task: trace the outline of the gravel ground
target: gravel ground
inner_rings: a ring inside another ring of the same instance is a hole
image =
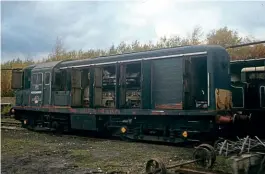
[[[87,137],[73,136],[69,135],[57,136],[51,134],[34,132],[26,130],[21,131],[1,129],[1,131],[2,169],[2,173],[18,173],[22,174],[27,173],[91,173],[97,171],[111,172],[112,171],[119,171],[131,173],[144,173],[145,167],[145,163],[151,158],[161,158],[168,166],[191,158],[192,149],[160,145],[155,145],[143,143],[135,143],[112,140],[96,139]],[[220,170],[220,164],[221,159],[214,168]],[[227,168],[223,166],[222,168]]]
[[[15,104],[15,97],[1,97],[1,103],[8,103]]]

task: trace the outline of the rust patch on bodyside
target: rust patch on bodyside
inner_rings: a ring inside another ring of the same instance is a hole
[[[230,90],[220,89],[216,89],[215,92],[216,106],[216,110],[230,110],[232,107],[232,95]]]
[[[183,107],[182,103],[178,103],[174,104],[165,104],[157,105],[156,104],[155,109],[175,109],[182,110],[183,108]]]
[[[112,109],[108,108],[104,109],[106,108],[100,108],[102,109],[97,109],[96,111],[97,113],[106,114],[120,114],[120,110],[116,109]]]
[[[223,116],[219,115],[217,116],[216,117],[216,123],[219,124],[224,124],[231,123],[233,120],[231,116],[227,115],[221,115]]]
[[[158,111],[155,110],[151,111],[151,114],[154,115],[165,115],[167,114],[163,111]]]
[[[69,112],[75,113],[76,111],[77,113],[77,110],[73,108],[69,108]]]

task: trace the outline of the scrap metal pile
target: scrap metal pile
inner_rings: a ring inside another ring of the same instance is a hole
[[[224,139],[220,139],[216,142],[214,147],[208,144],[202,144],[195,148],[193,155],[193,159],[189,161],[170,166],[165,166],[162,160],[158,159],[150,159],[146,164],[146,174],[167,174],[169,169],[175,169],[175,172],[184,171],[185,174],[184,170],[181,170],[181,167],[188,164],[195,164],[206,169],[212,168],[216,160],[217,155],[221,156],[230,157],[229,159],[234,159],[231,165],[233,169],[232,170],[233,173],[238,173],[239,160],[237,159],[240,157],[242,162],[244,160],[249,160],[253,157],[258,157],[257,159],[259,168],[256,174],[260,174],[265,172],[265,143],[256,136],[254,140],[248,136],[241,139],[239,138],[235,141],[226,140]],[[201,173],[198,171],[192,172],[195,173]],[[243,154],[249,154],[246,156]],[[188,171],[186,173],[192,173]]]
[[[253,139],[248,136],[247,137],[240,139],[241,138],[236,138],[238,139],[237,141],[223,140],[222,139],[218,140],[215,144],[215,149],[218,154],[219,155],[228,156],[232,154],[236,154],[240,155],[244,153],[248,153],[252,152],[261,153],[265,154],[265,143],[256,136],[255,135],[255,139]]]

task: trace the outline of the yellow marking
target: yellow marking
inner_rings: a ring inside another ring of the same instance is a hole
[[[188,134],[187,131],[184,131],[182,134],[183,137],[187,138]]]
[[[232,106],[232,94],[230,90],[221,89],[217,89],[215,90],[216,106],[216,110],[230,110]]]
[[[121,130],[122,133],[125,133],[127,131],[125,127],[122,127]]]

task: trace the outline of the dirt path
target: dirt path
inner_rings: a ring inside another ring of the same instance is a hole
[[[2,129],[1,133],[2,167],[2,173],[19,173],[21,174],[28,173],[91,173],[94,171],[102,171],[106,172],[116,171],[120,171],[132,173],[144,173],[145,163],[151,158],[155,157],[162,158],[168,164],[172,164],[173,162],[190,159],[192,151],[192,149],[140,143],[130,143],[119,141],[96,139],[85,137],[78,137],[66,135],[60,137],[49,134],[32,132],[27,130],[23,131],[9,130]]]

